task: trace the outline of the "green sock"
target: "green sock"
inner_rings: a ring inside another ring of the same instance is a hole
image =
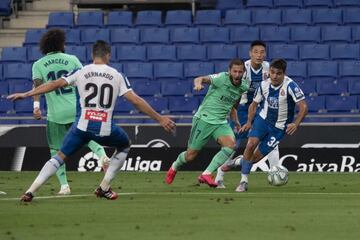
[[[220,151],[214,156],[212,160],[208,166],[206,170],[207,171],[211,173],[215,171],[219,167],[223,164],[226,163],[224,162],[233,156],[234,150],[231,148],[226,147],[222,147]]]
[[[100,145],[94,141],[91,141],[87,144],[88,146],[94,154],[95,153],[99,158],[99,159],[105,156],[107,156],[105,151],[103,147],[103,146]]]
[[[173,169],[177,171],[180,167],[186,163],[185,156],[185,151],[181,153],[178,156],[176,161],[175,162],[174,161],[172,165]]]
[[[57,171],[56,174],[57,177],[59,182],[60,182],[60,185],[64,185],[68,184],[66,173],[66,167],[64,163]],[[51,156],[55,156],[56,155],[58,151],[53,149],[50,149]]]

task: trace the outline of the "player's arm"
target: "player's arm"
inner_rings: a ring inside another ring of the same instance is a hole
[[[159,122],[160,124],[166,131],[170,132],[175,130],[175,124],[169,117],[163,116],[156,112],[144,99],[139,96],[133,91],[132,90],[127,92],[122,96],[124,97],[130,102],[140,111],[144,113],[153,119]]]
[[[36,120],[40,120],[41,118],[41,113],[42,115],[40,108],[40,99],[41,95],[36,95],[34,96],[33,97],[33,115]],[[33,89],[43,84],[43,81],[40,79],[34,79],[33,82]]]
[[[234,124],[235,125],[234,128],[235,132],[239,132],[241,128],[241,125],[238,118],[238,114],[237,110],[239,105],[240,99],[233,105],[233,107],[231,109],[230,114],[230,118]]]
[[[195,91],[199,91],[203,89],[204,88],[203,83],[207,84],[211,84],[211,78],[208,76],[201,76],[194,79],[194,89]]]
[[[302,100],[296,103],[296,104],[299,109],[299,111],[296,118],[294,122],[287,125],[286,132],[287,134],[292,135],[293,135],[299,126],[303,119],[304,119],[308,112],[308,108],[305,100]]]
[[[258,101],[257,103],[255,100],[249,105],[248,112],[248,116],[247,123],[242,126],[240,130],[240,132],[244,132],[249,130],[250,128],[251,130],[253,120],[255,116],[258,105]]]

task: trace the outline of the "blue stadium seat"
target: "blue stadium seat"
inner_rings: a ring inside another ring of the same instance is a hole
[[[349,9],[344,9],[343,12],[343,24],[346,25],[353,25],[355,26],[360,24],[360,21],[359,8],[353,8]]]
[[[118,62],[114,63],[110,63],[110,66],[117,70],[118,72],[122,73],[123,71],[123,64],[121,63],[116,63]]]
[[[4,79],[8,80],[11,79],[17,80],[22,79],[31,79],[32,77],[32,68],[31,64],[17,63],[11,63],[7,64],[4,64]]]
[[[331,59],[336,60],[359,60],[360,58],[360,46],[357,44],[334,44],[330,46],[330,53]]]
[[[334,118],[334,122],[352,122],[356,123],[360,122],[360,118],[358,117],[336,117],[338,118]]]
[[[12,14],[12,10],[11,5],[12,0],[4,0],[0,1],[0,16],[10,16]]]
[[[358,77],[353,77],[355,78],[348,78],[348,92],[352,95],[360,95],[360,81]]]
[[[162,113],[168,112],[169,111],[168,108],[169,102],[167,97],[144,97],[144,98],[152,107],[155,111]]]
[[[266,26],[268,27],[263,27],[260,32],[261,40],[272,43],[277,43],[275,42],[282,43],[286,43],[290,41],[290,31],[289,27],[282,27],[284,26],[278,27],[274,26],[276,27]]]
[[[217,61],[215,62],[214,63],[215,68],[214,72],[216,73],[223,72],[227,72],[229,67],[229,61]]]
[[[205,61],[206,59],[206,47],[203,45],[196,45],[190,44],[192,45],[181,45],[177,47],[177,56],[178,60],[183,61],[181,62],[188,61]]]
[[[357,104],[357,100],[356,96],[327,96],[326,99],[326,108],[328,111],[329,112],[347,112],[356,111],[357,108],[358,110]]]
[[[175,28],[170,31],[170,38],[172,43],[177,44],[198,44],[199,42],[200,37],[199,30],[198,28]]]
[[[295,43],[319,43],[321,38],[321,28],[318,26],[296,26],[291,29],[291,41]]]
[[[198,10],[196,13],[194,21],[194,25],[199,26],[211,26],[215,27],[217,26],[221,26],[221,11],[219,10]]]
[[[249,0],[251,1],[247,1],[246,7],[249,8],[272,8],[273,6],[273,0]]]
[[[230,45],[221,44],[217,45],[214,45],[208,46],[207,51],[207,55],[209,60],[212,61],[226,60],[230,61],[232,59],[237,57],[237,49],[236,45]]]
[[[29,46],[31,47],[27,47],[27,54],[28,58],[27,58],[30,63],[31,61],[31,63],[36,61],[42,57],[43,57],[43,55],[40,50],[39,47],[35,46]]]
[[[305,95],[311,96],[313,95],[317,95],[316,90],[316,80],[314,79],[295,78],[294,78],[291,76],[290,76],[298,85],[301,88]]]
[[[332,7],[333,3],[333,0],[303,0],[304,7],[319,8],[317,7],[323,8],[328,7]]]
[[[104,29],[90,28],[86,28],[81,31],[81,40],[83,44],[92,44],[98,40],[102,40],[109,43],[110,41],[110,33],[109,29]]]
[[[348,83],[346,80],[340,79],[342,80],[326,79],[318,79],[316,84],[317,92],[320,95],[337,95],[344,94],[348,92]]]
[[[133,62],[131,63],[125,63],[123,67],[123,71],[125,74],[130,80],[130,81],[135,80],[152,80],[153,78],[153,66],[151,63]]]
[[[197,98],[187,97],[169,97],[169,108],[170,112],[181,112],[194,113],[197,109],[199,105],[198,99]]]
[[[137,14],[136,20],[135,21],[135,25],[138,27],[158,27],[162,25],[162,19],[161,21],[162,16],[161,15],[161,11],[153,10],[146,10],[144,11],[139,11]]]
[[[192,82],[190,81],[162,81],[161,84],[161,92],[162,96],[183,96],[187,95],[191,93]]]
[[[339,64],[339,74],[342,78],[345,77],[360,77],[360,61],[340,61]]]
[[[342,23],[342,10],[340,9],[316,9],[314,10],[313,11],[313,23],[316,25],[331,25],[329,24],[337,25],[341,25]]]
[[[170,27],[187,27],[192,25],[192,18],[191,11],[187,10],[175,10],[171,11],[167,11],[165,21],[165,26]]]
[[[45,29],[29,29],[31,30],[27,30],[25,36],[25,40],[23,44],[24,46],[33,45],[38,45],[42,36],[47,30]]]
[[[78,14],[77,23],[77,27],[81,28],[85,28],[89,27],[94,28],[99,28],[103,27],[103,22],[104,16],[102,11],[91,11],[87,12],[81,12]]]
[[[207,43],[211,44],[216,43],[228,43],[229,41],[229,30],[228,28],[220,27],[208,27],[204,28],[201,28],[200,31],[200,38],[201,42],[207,44]]]
[[[26,62],[27,60],[27,48],[25,47],[6,47],[2,49],[1,56],[1,60],[3,63],[20,62]]]
[[[214,64],[209,62],[186,62],[188,63],[184,63],[184,77],[189,80],[192,80],[197,77],[212,74],[214,73]]]
[[[130,27],[134,24],[132,23],[133,13],[130,11],[110,11],[108,15],[108,20],[106,25],[108,28],[129,27]]]
[[[140,40],[140,30],[135,28],[115,28],[114,30],[113,28],[110,32],[111,43],[116,45],[117,44],[122,44],[120,45],[127,44],[131,44],[131,45],[135,44],[139,44]]]
[[[306,100],[308,107],[309,112],[312,113],[317,113],[324,112],[325,110],[325,96],[309,96],[311,97],[307,97]]]
[[[238,45],[238,58],[243,59],[248,59],[250,58],[249,53],[251,44],[249,43],[245,44],[242,44]]]
[[[133,83],[132,84],[132,88],[138,95],[143,96],[159,96],[161,92],[160,82],[158,81],[150,81],[147,80],[143,81],[136,81]]]
[[[20,92],[25,92],[31,90],[33,88],[33,84],[32,81],[26,80],[19,80],[15,81],[9,81],[9,94]]]
[[[176,61],[176,47],[173,45],[156,45],[152,46],[148,46],[147,49],[147,57],[148,61]]]
[[[260,39],[260,33],[259,28],[255,27],[235,27],[230,29],[230,41],[233,43],[249,43],[253,41],[255,40],[253,39]]]
[[[117,61],[137,61],[139,62],[146,61],[146,48],[145,46],[133,45],[125,45],[121,46],[121,45],[117,47]]]
[[[274,8],[302,8],[303,6],[303,1],[301,0],[290,0],[292,1],[286,0],[273,0]]]
[[[114,112],[121,113],[130,113],[130,112],[135,110],[135,107],[123,97],[118,97],[114,110]]]
[[[346,43],[351,42],[351,27],[349,26],[323,26],[322,29],[322,42],[327,43]]]
[[[216,3],[215,8],[221,10],[223,12],[225,10],[234,9],[238,9],[243,8],[242,2],[237,0],[217,0]]]
[[[67,46],[72,45],[80,45],[81,43],[81,31],[78,29],[64,29],[64,31],[66,35],[66,44]]]
[[[154,78],[157,79],[162,80],[177,79],[175,80],[183,79],[183,63],[175,62],[177,63],[171,62],[163,62],[161,63],[155,63],[154,66]]]
[[[312,13],[310,9],[283,9],[282,12],[282,21],[283,25],[311,25],[312,23]],[[293,2],[291,1],[286,1],[289,2]]]
[[[74,55],[83,63],[87,63],[87,50],[85,46],[66,46],[65,48],[65,52],[69,54]]]
[[[299,53],[298,46],[294,44],[272,44],[274,45],[270,45],[268,49],[269,57],[271,59],[278,58],[282,58],[286,60],[298,60],[299,56]]]
[[[337,62],[331,61],[310,61],[312,62],[308,62],[308,76],[311,77],[317,77],[315,78],[321,77],[325,77],[330,78],[328,77],[337,78],[338,74],[338,69]]]
[[[272,26],[281,25],[281,10],[279,9],[260,9],[256,10],[253,10],[252,13],[252,24],[257,25],[270,25]]]
[[[224,20],[223,25],[227,27],[231,27],[234,26],[234,27],[243,25],[248,26],[250,26],[252,22],[251,21],[251,11],[246,9],[232,9],[226,11]]]
[[[300,60],[328,60],[330,54],[329,45],[325,44],[304,44],[306,45],[301,45],[299,48],[299,56]]]
[[[72,12],[51,12],[49,15],[48,21],[47,28],[57,27],[64,28],[70,28],[74,27],[74,13]]]
[[[27,98],[20,101],[15,101],[14,104],[14,108],[17,114],[18,113],[32,113],[33,111],[33,100],[31,98]]]
[[[306,62],[302,61],[289,61],[287,62],[287,66],[286,75],[287,75],[291,78],[295,77],[297,78],[301,78],[305,79],[307,76],[307,66]]]
[[[353,27],[352,28],[352,41],[355,43],[359,43],[360,41],[360,26],[355,26]]]
[[[7,96],[9,93],[9,89],[8,82],[6,81],[0,81],[0,98]]]
[[[0,62],[0,81],[4,80],[3,79],[3,66]]]
[[[144,44],[168,44],[169,42],[169,30],[165,28],[146,28],[141,30],[141,43]]]
[[[7,98],[0,97],[0,112],[3,113],[9,112],[13,111],[14,107],[14,105],[12,101],[5,99]],[[1,119],[0,124],[5,124],[4,121],[3,122]]]
[[[308,114],[308,116],[304,118],[303,122],[314,123],[329,123],[334,122],[334,118],[329,117],[325,117],[321,116],[317,117],[309,116]]]
[[[360,2],[357,0],[334,0],[334,6],[337,7],[360,7]]]

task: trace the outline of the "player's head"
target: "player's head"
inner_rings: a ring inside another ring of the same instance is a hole
[[[275,59],[271,62],[270,67],[270,77],[272,85],[277,86],[281,84],[282,84],[283,81],[285,76],[287,65],[286,61],[283,59]]]
[[[236,85],[240,85],[241,83],[242,78],[246,70],[245,69],[245,65],[243,61],[241,59],[235,58],[234,60],[233,58],[229,64],[229,72],[230,78],[233,84]]]
[[[251,63],[253,67],[257,66],[261,67],[260,66],[263,62],[265,60],[266,54],[266,45],[263,41],[257,40],[251,43],[249,54]]]
[[[98,59],[102,59],[105,64],[109,63],[110,59],[111,49],[110,45],[106,42],[101,40],[97,40],[93,45],[92,52],[93,59],[98,58]]]
[[[60,29],[56,28],[48,30],[45,34],[42,35],[40,42],[40,50],[44,55],[53,52],[65,52],[65,41],[66,39],[64,31]]]

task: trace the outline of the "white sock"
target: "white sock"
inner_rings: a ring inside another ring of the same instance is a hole
[[[129,151],[129,148],[125,149],[121,152],[115,152],[113,156],[111,158],[109,167],[100,185],[100,186],[102,189],[102,190],[106,191],[110,188],[110,184],[111,182],[123,165],[126,159],[127,155]]]
[[[212,174],[210,171],[206,170],[201,174],[204,175],[208,175]]]
[[[34,181],[32,185],[30,187],[26,192],[28,192],[35,193],[51,176],[55,174],[61,165],[64,164],[64,161],[57,156],[54,156],[54,157],[47,161],[39,173],[37,177]]]
[[[279,150],[277,146],[274,150],[269,153],[267,157],[270,165],[270,169],[274,166],[280,166],[279,157]]]
[[[248,184],[248,174],[241,174],[241,178],[240,182],[247,182]]]

